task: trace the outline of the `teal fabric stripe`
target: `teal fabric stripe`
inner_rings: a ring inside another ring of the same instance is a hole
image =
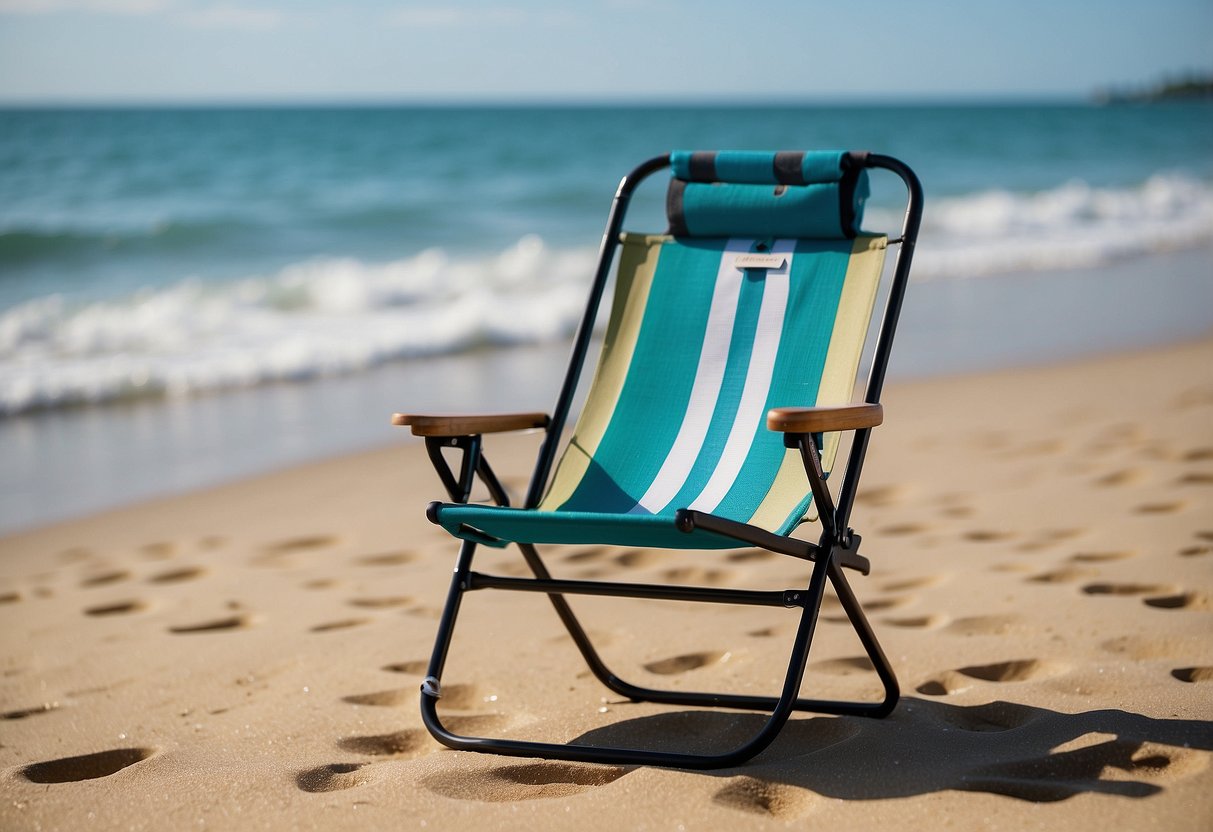
[[[845,154],[844,151],[810,151],[805,153],[802,165],[802,172],[806,183],[813,183],[836,182],[842,178],[842,159]]]
[[[734,183],[776,184],[777,180],[774,170],[775,153],[771,152],[721,151],[716,155],[715,164],[718,181]]]
[[[438,515],[440,525],[454,537],[483,541],[477,532],[481,532],[504,541],[542,544],[552,543],[612,545],[680,549],[727,549],[747,545],[736,540],[700,530],[689,533],[678,531],[671,516],[602,514],[598,512],[545,511],[472,505],[444,505]]]
[[[798,241],[792,263],[788,307],[765,410],[781,406],[811,406],[815,404],[852,249],[851,241]],[[781,435],[766,429],[764,417],[755,427],[755,440],[734,484],[714,513],[744,522],[752,515],[772,485],[785,452]]]
[[[631,511],[653,481],[678,433],[694,381],[698,345],[702,344],[720,260],[728,240],[718,239],[665,243],[659,259],[631,363],[632,372],[626,378],[609,425],[594,454],[594,463],[560,510]]]
[[[675,150],[670,155],[672,173],[674,177],[683,180],[690,180],[690,161],[693,151],[679,150]]]
[[[671,510],[687,507],[708,482],[719,460],[732,426],[747,378],[765,286],[765,272],[758,270],[747,270],[743,280],[721,388],[711,420],[699,454],[684,484],[669,504]]]
[[[841,221],[839,187],[837,183],[802,186],[788,186],[780,192],[768,185],[720,185],[691,182],[685,184],[682,195],[682,214],[687,231],[694,237],[767,237],[832,239],[846,236],[850,229],[844,229]],[[861,215],[862,204],[856,208]]]

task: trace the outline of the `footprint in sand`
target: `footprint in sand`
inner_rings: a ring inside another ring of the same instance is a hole
[[[1170,594],[1144,598],[1143,603],[1148,606],[1161,609],[1176,610],[1206,611],[1213,608],[1209,596],[1198,592],[1181,592],[1174,594]]]
[[[1025,581],[1036,583],[1052,584],[1072,582],[1090,577],[1098,573],[1097,571],[1073,566],[1065,566],[1028,577]]]
[[[80,587],[89,588],[108,585],[129,579],[131,576],[131,572],[124,570],[113,570],[91,575],[80,581]]]
[[[583,766],[561,763],[541,762],[521,765],[511,765],[469,774],[465,772],[440,772],[422,779],[421,785],[439,795],[460,800],[473,799],[488,802],[510,802],[567,797],[614,782],[630,772],[630,768],[602,766]]]
[[[1007,530],[989,529],[980,529],[967,531],[962,536],[964,539],[975,542],[997,542],[1007,540],[1015,536],[1015,532]]]
[[[383,609],[407,605],[414,600],[408,596],[379,596],[377,597],[367,597],[351,599],[347,602],[350,606],[367,609]]]
[[[1213,682],[1213,667],[1209,666],[1192,666],[1194,667],[1178,668],[1171,670],[1171,675],[1182,682],[1193,683]]]
[[[717,586],[729,583],[733,574],[730,570],[695,567],[680,567],[666,570],[660,573],[661,577],[672,582],[705,586]]]
[[[237,615],[200,622],[169,627],[169,632],[177,634],[186,634],[220,632],[242,629],[250,627],[254,621],[247,615]]]
[[[206,570],[200,567],[181,567],[183,568],[174,569],[159,573],[148,578],[149,583],[164,584],[170,584],[194,580],[199,578],[206,574]]]
[[[1173,501],[1169,502],[1159,502],[1147,503],[1139,505],[1134,508],[1135,512],[1141,514],[1168,514],[1177,512],[1183,509],[1186,504],[1182,501]]]
[[[20,770],[21,776],[34,783],[49,784],[75,782],[106,777],[149,758],[155,753],[155,749],[147,748],[122,748],[64,758],[28,765]]]
[[[388,756],[400,758],[413,758],[441,749],[425,729],[406,729],[401,731],[380,735],[346,737],[338,741],[336,746],[341,750],[357,754],[372,756]],[[495,714],[446,716],[443,720],[444,727],[458,735],[474,735],[481,736],[502,728],[508,721],[504,716]]]
[[[320,578],[308,581],[302,584],[302,588],[310,590],[323,590],[337,587],[343,583],[340,579],[334,578]]]
[[[1203,447],[1189,450],[1182,457],[1184,461],[1191,462],[1209,460],[1213,460],[1213,447]]]
[[[698,669],[713,664],[726,661],[731,653],[720,651],[707,651],[680,655],[647,663],[643,667],[650,672],[661,675],[674,675]]]
[[[1135,556],[1136,553],[1132,551],[1105,551],[1103,552],[1081,552],[1070,556],[1069,560],[1080,563],[1098,563],[1109,562],[1124,559]]]
[[[866,656],[851,657],[832,659],[815,662],[810,665],[810,670],[829,675],[847,676],[863,672],[874,672],[875,668],[870,659]]]
[[[476,686],[468,684],[443,684],[440,701],[443,707],[456,710],[471,710],[497,700],[495,695],[483,695]],[[408,687],[342,697],[342,701],[352,704],[379,707],[397,707],[417,701],[419,687]]]
[[[931,526],[922,523],[910,522],[895,524],[881,527],[877,531],[877,535],[888,536],[908,536],[923,533],[931,530]]]
[[[1120,487],[1135,484],[1144,481],[1148,475],[1145,469],[1135,468],[1127,468],[1118,470],[1094,479],[1094,484],[1103,487]]]
[[[89,616],[100,617],[129,614],[141,611],[148,607],[144,602],[137,600],[130,600],[94,606],[85,609],[84,613]]]
[[[862,603],[862,607],[865,612],[870,614],[895,609],[915,603],[917,600],[917,596],[906,595],[893,597],[872,599]],[[841,603],[835,598],[832,603],[827,603],[829,596],[822,603],[821,621],[833,624],[847,623],[850,619],[845,613],[839,614],[823,614],[826,609],[841,608]]]
[[[928,615],[883,618],[880,623],[896,627],[912,629],[935,629],[943,626],[949,622],[947,616],[942,614],[926,614]]]
[[[777,557],[776,553],[760,549],[745,549],[728,554],[726,557],[727,561],[740,563],[771,560]]]
[[[317,633],[348,629],[361,626],[370,623],[371,619],[363,618],[353,618],[331,621],[315,625],[309,628],[309,632]]]
[[[946,671],[935,678],[927,680],[916,688],[919,693],[932,696],[940,696],[960,692],[972,686],[972,680],[976,680],[999,683],[1018,682],[1060,675],[1066,668],[1061,664],[1032,659],[1001,662],[988,665],[963,667],[952,671]]]
[[[1126,635],[1109,639],[1101,643],[1100,647],[1106,651],[1114,654],[1127,656],[1136,660],[1144,660],[1173,657],[1182,653],[1182,650],[1176,642],[1169,640],[1136,635]]]
[[[1038,718],[1033,709],[1029,707],[1003,701],[996,701],[974,706],[954,706],[938,713],[932,712],[928,714],[941,722],[965,731],[986,733],[1007,731],[1027,724]]]
[[[141,547],[141,551],[147,559],[160,560],[169,559],[177,552],[177,546],[175,543],[168,541],[160,541],[146,544]]]
[[[94,557],[94,553],[89,548],[76,546],[78,547],[70,547],[59,552],[56,557],[61,563],[68,564],[86,561]]]
[[[1193,557],[1207,555],[1213,552],[1213,546],[1203,545],[1196,545],[1183,548],[1177,553],[1183,557]]]
[[[1088,584],[1082,587],[1082,593],[1089,595],[1132,596],[1147,595],[1154,595],[1174,591],[1175,587],[1166,585],[1155,584],[1099,582]]]
[[[594,548],[584,549],[562,556],[561,560],[570,563],[580,563],[600,561],[607,558],[610,553],[610,549],[606,547],[592,547]]]
[[[881,590],[888,592],[903,592],[916,589],[920,589],[938,585],[946,579],[941,575],[930,575],[920,577],[890,582],[882,585]]]
[[[403,688],[379,691],[363,694],[350,695],[342,697],[342,701],[351,704],[378,707],[397,707],[405,704],[415,699],[418,695],[416,687]]]
[[[861,487],[857,493],[855,499],[856,504],[869,505],[876,507],[884,507],[904,502],[910,491],[909,487],[898,485],[886,485],[888,486]]]
[[[712,798],[715,803],[747,813],[787,821],[802,817],[813,807],[814,795],[807,790],[785,784],[771,782],[748,776],[730,778],[728,783],[714,793]]]
[[[336,536],[324,534],[317,534],[291,538],[267,544],[263,548],[264,552],[272,555],[283,554],[327,548],[335,545],[340,541]]]
[[[1180,485],[1213,485],[1213,472],[1194,472],[1183,475],[1176,480],[1176,483]]]
[[[661,554],[651,550],[641,549],[624,552],[614,557],[613,561],[617,564],[626,568],[645,568],[661,562],[663,558]]]
[[[337,746],[341,750],[359,754],[375,756],[414,756],[429,745],[429,735],[424,729],[408,729],[396,732],[380,735],[347,737],[338,741]]]
[[[359,556],[353,560],[357,565],[374,567],[383,566],[396,566],[406,564],[415,560],[415,555],[407,551],[397,551]]]
[[[381,670],[388,672],[422,676],[426,673],[428,666],[428,660],[413,660],[397,663],[389,664],[382,667]]]
[[[0,719],[9,720],[19,720],[34,716],[46,714],[59,709],[62,706],[57,702],[45,702],[33,707],[16,709],[0,713]]]
[[[993,793],[1036,803],[1061,801],[1081,793],[1094,792],[1141,798],[1163,792],[1163,786],[1146,781],[1155,780],[1173,781],[1207,768],[1207,762],[1192,752],[1152,743],[1110,738],[1103,734],[1093,734],[1071,743],[1053,750],[1048,755],[978,768],[964,778],[958,788]],[[1108,771],[1117,771],[1116,779],[1107,778]]]
[[[0,592],[0,604],[16,603],[22,599],[21,593],[17,591],[6,591],[4,592]]]
[[[365,763],[333,763],[299,772],[295,777],[296,786],[303,791],[311,793],[319,793],[343,790],[362,785],[370,780],[369,774],[363,771]]]

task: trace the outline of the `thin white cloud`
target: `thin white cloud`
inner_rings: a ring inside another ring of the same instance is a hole
[[[251,30],[266,30],[278,27],[287,17],[282,11],[230,3],[188,3],[183,0],[0,0],[0,14],[33,16],[69,13],[85,13],[121,16],[146,16],[162,14],[170,20],[193,28]]]
[[[120,15],[145,15],[165,11],[173,5],[169,0],[0,0],[0,14],[12,14],[35,15],[69,12],[85,12]]]
[[[522,10],[506,7],[478,8],[423,7],[414,6],[396,9],[387,13],[386,18],[388,23],[413,28],[444,28],[465,26],[475,24],[518,22],[524,18]]]
[[[218,29],[267,30],[277,28],[285,20],[285,16],[281,11],[233,5],[220,5],[207,8],[194,9],[182,12],[179,19],[189,26],[199,28]]]
[[[457,28],[473,26],[516,24],[551,25],[566,25],[577,21],[577,14],[561,9],[548,9],[541,12],[506,6],[474,7],[455,8],[440,6],[407,6],[388,11],[384,18],[388,24],[410,28],[423,29]]]

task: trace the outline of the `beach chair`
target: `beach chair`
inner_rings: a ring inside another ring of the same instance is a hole
[[[842,570],[870,571],[849,520],[872,428],[882,423],[880,397],[921,215],[921,188],[913,171],[893,157],[859,152],[678,152],[645,161],[622,180],[611,208],[589,297],[553,413],[458,416],[395,414],[392,421],[421,436],[450,500],[429,504],[426,517],[462,541],[420,699],[423,721],[435,739],[454,749],[587,762],[709,768],[737,765],[768,747],[794,710],[880,717],[892,712],[899,695],[897,680]],[[769,716],[751,740],[722,753],[702,754],[463,736],[445,727],[438,712],[443,670],[463,596],[489,589],[544,593],[595,676],[614,693],[635,701],[767,711]],[[799,620],[780,694],[765,696],[655,689],[626,682],[606,666],[568,603],[576,595],[789,607]],[[806,562],[806,583],[780,591],[552,578],[536,547],[544,543],[706,550],[754,547]],[[847,702],[800,698],[799,689],[827,584],[832,585],[884,688],[881,701]],[[484,434],[530,429],[545,431],[524,503],[514,508],[482,451]],[[859,230],[871,168],[900,175],[908,194],[904,223],[896,240]],[[668,234],[623,233],[624,216],[637,184],[666,167],[672,170],[667,193]],[[564,435],[614,260],[618,265],[609,316],[597,367],[571,436]],[[862,401],[852,402],[860,380],[861,358],[889,244],[897,247]],[[509,577],[472,570],[478,548],[516,545],[534,577]],[[836,499],[826,484],[845,432],[851,440]],[[791,536],[814,511],[821,532],[815,543]],[[477,479],[485,486],[494,504],[468,503]]]

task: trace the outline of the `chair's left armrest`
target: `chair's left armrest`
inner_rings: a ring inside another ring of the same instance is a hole
[[[395,413],[392,417],[392,425],[409,426],[414,436],[451,437],[524,430],[547,427],[550,420],[547,414],[539,412],[525,413],[470,415],[430,415]]]
[[[771,409],[767,415],[767,427],[771,430],[785,433],[806,434],[830,432],[874,427],[883,423],[883,408],[881,404],[860,403],[843,405],[808,407],[784,407]]]

